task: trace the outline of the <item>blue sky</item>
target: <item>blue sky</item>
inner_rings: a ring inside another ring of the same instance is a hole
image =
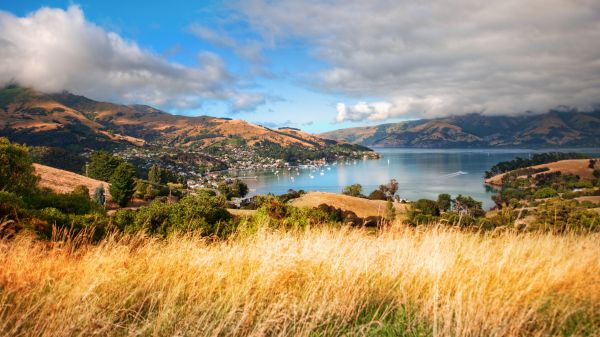
[[[22,17],[44,6],[65,9],[74,4],[79,5],[88,20],[110,31],[117,33],[127,40],[135,41],[141,47],[164,57],[173,62],[189,65],[194,64],[196,55],[200,51],[208,51],[219,55],[225,62],[229,70],[244,79],[249,90],[263,92],[267,97],[265,104],[259,105],[252,111],[232,112],[222,100],[210,100],[197,109],[175,109],[167,107],[168,111],[179,114],[196,115],[202,114],[238,118],[257,123],[273,126],[294,126],[312,132],[319,132],[352,125],[355,123],[335,123],[336,103],[344,99],[344,95],[320,92],[305,82],[310,73],[323,67],[320,61],[310,56],[310,47],[299,41],[283,42],[275,48],[264,48],[265,67],[268,74],[252,74],[251,62],[238,56],[231,48],[223,47],[197,37],[189,29],[195,25],[200,25],[217,30],[223,30],[237,40],[258,39],[257,35],[246,25],[230,18],[231,10],[220,1],[182,1],[172,0],[159,5],[151,4],[147,1],[62,1],[16,1],[1,5],[1,9]]]
[[[475,4],[469,1],[422,3],[386,0],[361,1],[355,0],[290,0],[172,1],[156,3],[145,1],[20,1],[0,1],[0,58],[0,82],[15,81],[47,91],[68,90],[94,98],[129,103],[146,103],[177,114],[223,116],[242,119],[270,126],[293,126],[312,132],[410,119],[476,112],[487,114],[518,114],[526,111],[543,112],[560,104],[585,109],[595,105],[600,91],[600,6],[597,1],[555,0],[551,7],[541,0],[521,1],[509,0],[499,4]]]

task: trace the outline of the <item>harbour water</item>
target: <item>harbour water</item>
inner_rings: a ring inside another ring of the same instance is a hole
[[[326,166],[240,172],[239,174],[250,187],[251,194],[284,194],[290,189],[310,191],[322,191],[340,193],[345,186],[357,183],[363,185],[363,194],[368,194],[373,190],[392,179],[399,181],[399,194],[401,198],[412,200],[423,198],[436,199],[439,193],[449,193],[454,197],[459,194],[472,196],[483,203],[484,208],[490,208],[493,204],[490,198],[494,191],[484,184],[484,173],[496,163],[520,157],[526,158],[535,153],[556,151],[567,152],[581,152],[588,153],[595,157],[600,157],[600,149],[548,149],[540,150],[518,149],[376,149],[382,155],[380,160],[356,160],[334,163]]]

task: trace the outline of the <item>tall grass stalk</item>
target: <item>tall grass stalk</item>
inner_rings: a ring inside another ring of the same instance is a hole
[[[600,336],[600,235],[502,234],[493,236],[434,228],[425,230],[402,229],[375,234],[360,230],[320,228],[292,232],[258,229],[255,233],[215,242],[193,235],[178,235],[165,240],[136,236],[112,236],[95,245],[83,244],[77,240],[62,240],[63,244],[47,244],[22,235],[11,241],[0,241],[0,335],[7,336],[427,336]]]

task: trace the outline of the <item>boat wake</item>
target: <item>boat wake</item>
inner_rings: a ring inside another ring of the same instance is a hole
[[[464,175],[468,174],[468,172],[460,171],[458,171],[456,172],[444,175],[441,177],[448,178],[455,177],[457,176]]]

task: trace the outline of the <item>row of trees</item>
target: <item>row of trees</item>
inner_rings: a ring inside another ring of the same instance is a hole
[[[399,185],[396,179],[392,179],[386,184],[379,185],[379,187],[373,191],[366,197],[363,193],[363,188],[361,184],[355,184],[344,187],[342,194],[351,196],[356,197],[369,199],[374,200],[393,200],[396,198],[396,194],[398,190]]]
[[[112,200],[120,206],[123,207],[130,201],[133,195],[137,176],[135,167],[121,159],[105,151],[96,151],[91,154],[89,163],[86,168],[87,177],[111,183],[109,189]],[[102,192],[98,191],[98,200],[104,199],[99,196]]]

